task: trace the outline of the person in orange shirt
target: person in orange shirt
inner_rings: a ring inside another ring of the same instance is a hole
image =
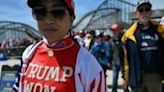
[[[73,0],[28,0],[27,4],[32,10],[32,14],[34,18],[37,22],[39,30],[44,38],[37,43],[29,46],[24,52],[22,56],[22,61],[21,68],[18,74],[18,78],[14,86],[14,91],[17,92],[106,92],[106,87],[103,70],[94,57],[94,56],[89,53],[86,49],[82,47],[76,42],[74,40],[71,34],[71,27],[75,18],[74,7]]]

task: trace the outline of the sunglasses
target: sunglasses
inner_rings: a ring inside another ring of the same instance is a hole
[[[150,8],[142,8],[138,9],[138,11],[139,13],[148,12],[152,9]]]
[[[61,20],[67,13],[68,15],[68,12],[66,8],[62,6],[55,6],[50,9],[45,8],[47,7],[42,6],[38,6],[38,7],[33,8],[32,12],[34,17],[34,19],[39,20],[45,20],[46,17],[48,13],[52,13],[51,14],[53,17],[54,18],[58,20]]]

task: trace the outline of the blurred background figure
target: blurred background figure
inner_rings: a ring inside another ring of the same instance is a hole
[[[90,33],[88,33],[85,35],[84,42],[84,46],[88,51],[90,48],[90,47],[93,37]]]
[[[94,55],[102,67],[104,71],[105,77],[106,75],[106,70],[110,68],[111,52],[110,54],[111,48],[111,47],[108,41],[105,40],[104,37],[103,33],[100,33],[100,34],[96,39],[94,44],[91,48],[90,52]]]
[[[84,41],[85,33],[81,30],[79,31],[78,31],[74,37],[80,45],[80,46],[84,46],[85,45]]]
[[[96,36],[95,35],[95,30],[90,30],[92,31],[87,32],[84,39],[84,43],[85,43],[84,47],[89,51],[94,44]]]
[[[122,48],[121,39],[120,41],[122,34],[123,30],[121,29],[121,25],[118,23],[114,23],[116,24],[111,25],[110,30],[112,30],[113,34],[113,36],[111,42],[112,50],[113,54],[112,57],[113,55],[112,62],[112,69],[113,75],[112,84],[113,84],[112,88],[112,92],[117,92],[118,84],[118,79],[120,70],[122,70],[121,67],[122,69],[121,65],[123,65],[121,61],[122,60],[121,53]]]

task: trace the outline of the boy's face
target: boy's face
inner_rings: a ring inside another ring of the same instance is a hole
[[[56,41],[60,40],[66,36],[68,32],[72,25],[73,21],[73,17],[71,16],[70,15],[68,11],[65,6],[61,3],[61,0],[41,0],[41,3],[37,6],[33,8],[33,15],[35,20],[36,18],[38,25],[39,29],[43,36],[47,39],[49,43],[52,43]]]

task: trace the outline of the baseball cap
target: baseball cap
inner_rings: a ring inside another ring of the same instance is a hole
[[[70,13],[71,14],[75,15],[74,10],[75,6],[74,5],[74,1],[72,0],[62,0],[66,5],[66,7]],[[38,3],[42,0],[28,0],[27,3],[27,4],[30,8],[34,8],[36,6],[40,4]]]
[[[137,4],[137,10],[141,5],[146,4],[147,4],[151,9],[152,5],[149,0],[140,0]]]
[[[114,24],[112,24],[110,28],[113,32],[115,32],[120,31],[121,27],[120,24],[116,23]]]

